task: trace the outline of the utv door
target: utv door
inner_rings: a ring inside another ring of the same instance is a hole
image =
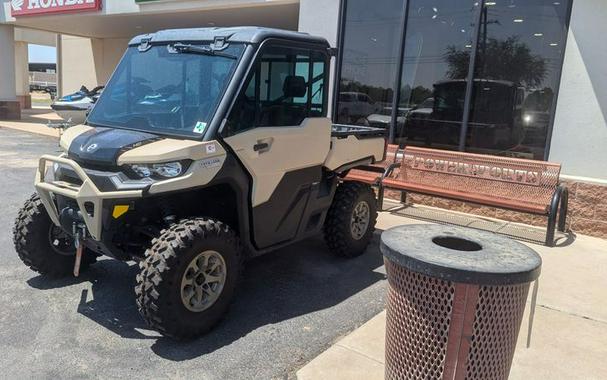
[[[226,143],[230,146],[250,175],[251,185],[252,228],[254,241],[258,250],[296,239],[308,221],[303,217],[310,215],[305,211],[315,206],[310,203],[310,194],[316,190],[322,178],[322,167],[330,148],[331,122],[326,116],[326,84],[325,75],[328,65],[328,56],[325,52],[304,47],[284,46],[277,42],[269,42],[262,47],[244,86],[233,107],[222,134]]]

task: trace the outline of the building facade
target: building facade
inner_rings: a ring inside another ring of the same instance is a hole
[[[48,33],[54,37],[45,37],[57,46],[58,84],[59,92],[68,93],[83,85],[94,87],[107,81],[132,36],[165,28],[256,25],[303,31],[327,38],[340,52],[332,67],[332,114],[335,122],[379,126],[390,129],[391,140],[403,144],[559,162],[563,164],[563,175],[571,190],[570,226],[577,232],[607,237],[607,70],[602,69],[607,59],[607,47],[601,36],[607,32],[607,3],[600,0],[333,0],[0,0],[0,109],[11,110],[14,117],[16,99],[27,95],[19,75],[23,64],[23,45],[42,38],[33,34]],[[542,224],[544,219],[528,218],[494,209],[467,205],[426,197],[416,197],[414,201],[485,215]]]

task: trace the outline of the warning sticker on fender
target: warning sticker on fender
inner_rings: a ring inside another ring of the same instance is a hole
[[[208,154],[212,154],[216,153],[216,147],[214,143],[206,145],[206,153]]]
[[[206,159],[201,161],[200,162],[200,166],[201,166],[206,169],[214,168],[217,167],[221,166],[222,162],[223,161],[219,158],[217,157],[215,158]]]

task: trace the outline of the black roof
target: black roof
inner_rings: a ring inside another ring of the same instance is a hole
[[[155,33],[140,35],[133,38],[128,45],[139,45],[143,39],[149,39],[151,43],[158,43],[179,41],[182,42],[207,41],[211,42],[217,37],[225,37],[227,42],[236,42],[257,44],[269,38],[278,38],[320,44],[330,47],[326,39],[319,37],[312,36],[306,33],[269,28],[259,27],[230,27],[222,28],[215,27],[209,28],[173,29],[159,31]]]

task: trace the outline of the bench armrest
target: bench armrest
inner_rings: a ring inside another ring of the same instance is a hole
[[[372,172],[379,173],[384,173],[385,169],[384,167],[369,165],[360,165],[362,166],[357,166],[351,169],[353,169]]]
[[[380,183],[384,181],[383,180],[391,175],[396,168],[400,168],[401,164],[402,163],[393,163],[388,166],[383,173],[380,179]]]

